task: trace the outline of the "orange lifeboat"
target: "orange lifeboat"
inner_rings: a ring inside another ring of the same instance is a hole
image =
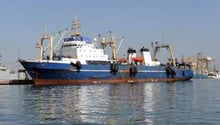
[[[126,63],[126,58],[122,58],[124,57],[118,59],[120,60],[117,60],[121,63]]]
[[[139,63],[143,62],[144,58],[142,57],[133,57],[133,59],[132,57],[133,61],[137,62],[141,62]]]

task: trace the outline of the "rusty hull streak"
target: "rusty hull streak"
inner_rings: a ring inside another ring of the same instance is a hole
[[[142,79],[130,78],[126,79],[124,78],[121,78],[117,79],[95,79],[79,80],[73,80],[57,79],[35,79],[34,81],[35,85],[69,85],[86,84],[100,84],[111,83],[109,84],[116,83],[135,83],[152,82],[169,82],[182,81],[186,81],[190,79],[191,78],[184,79],[172,78],[156,79],[152,78],[148,79]]]

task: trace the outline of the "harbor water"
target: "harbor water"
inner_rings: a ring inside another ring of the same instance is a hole
[[[102,84],[80,85],[58,86],[46,86],[24,85],[0,85],[0,125],[40,125],[38,124],[52,125],[56,124],[61,125],[71,125],[76,124],[89,125],[87,124],[98,125],[106,124],[115,125],[159,125],[157,124],[166,125],[188,124],[191,125],[209,125],[220,124],[220,80],[212,79],[198,79],[185,82],[163,83],[144,83],[130,84],[126,83],[116,84]]]

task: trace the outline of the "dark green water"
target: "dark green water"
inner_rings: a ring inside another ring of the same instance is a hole
[[[163,83],[149,83],[127,84],[100,84],[86,85],[64,86],[43,86],[39,87],[32,85],[4,85],[0,86],[0,125],[36,125],[40,124],[51,125],[57,124],[62,125],[83,124],[88,125],[92,124],[94,125],[99,124],[122,125],[159,125],[157,124],[166,125],[186,124],[193,125],[209,125],[220,124],[220,80],[215,80],[207,79],[205,80],[194,80],[187,82]]]

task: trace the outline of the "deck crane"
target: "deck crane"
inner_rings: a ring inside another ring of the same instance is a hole
[[[59,39],[58,40],[58,41],[54,48],[54,51],[57,52],[59,51],[58,47],[60,44],[64,36],[68,30],[68,28],[67,28],[63,31],[61,31],[62,33]]]
[[[176,66],[176,59],[175,59],[173,51],[171,45],[160,45],[156,44],[156,46],[154,48],[153,57],[153,61],[156,61],[156,56],[158,52],[161,48],[165,48],[168,49],[170,56],[170,60],[169,60],[171,65]]]
[[[51,35],[47,35],[45,34],[41,36],[39,42],[38,42],[36,47],[40,49],[39,58],[41,60],[42,60],[44,55],[44,51],[43,44],[44,40],[49,40],[49,47],[50,51],[49,60],[52,60],[53,56],[53,37]]]
[[[103,37],[102,41],[100,37],[101,37],[99,34],[99,37],[100,43],[103,49],[109,44],[110,48],[111,46],[112,52],[112,60],[117,60],[116,44],[116,42],[113,35],[111,31],[109,31],[110,37],[110,39],[107,43]]]

